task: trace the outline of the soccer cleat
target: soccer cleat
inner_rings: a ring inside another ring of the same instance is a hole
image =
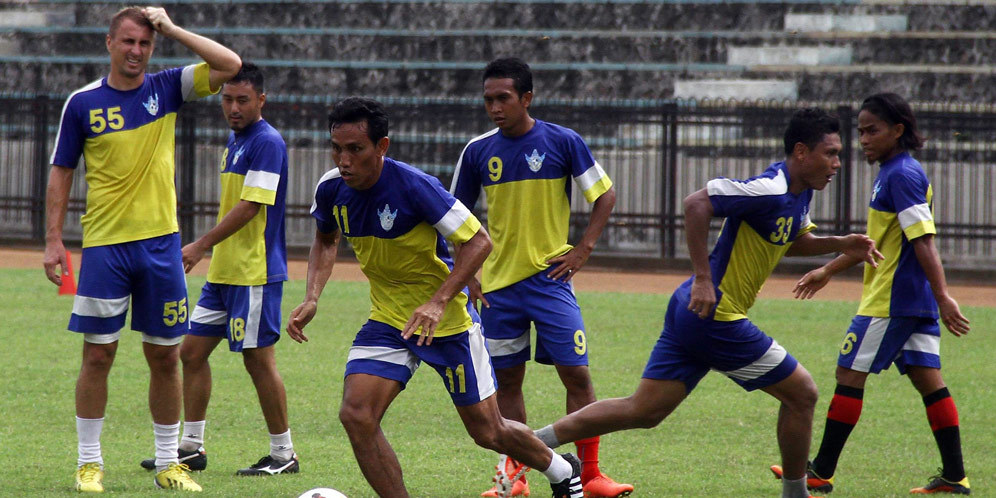
[[[187,465],[190,471],[200,471],[205,470],[207,463],[206,451],[203,447],[199,447],[196,451],[189,451],[182,449],[178,449],[178,463]],[[148,470],[156,470],[155,457],[141,461],[140,466]]]
[[[824,478],[820,477],[813,471],[811,462],[807,462],[807,488],[810,490],[826,493],[832,492],[834,477]],[[770,469],[777,479],[782,479],[783,470],[780,465],[772,465]]]
[[[170,463],[166,469],[157,473],[154,479],[155,484],[159,488],[198,492],[202,492],[202,487],[193,480],[188,473],[189,467],[184,464]]]
[[[481,494],[482,497],[494,497],[505,498],[517,496],[529,496],[530,492],[528,484],[525,477],[525,473],[529,471],[529,467],[522,464],[506,455],[502,454],[496,467],[496,474],[492,479],[495,484],[495,486]]]
[[[608,477],[600,473],[598,475],[583,484],[583,493],[585,498],[619,498],[628,496],[633,492],[634,488],[631,484],[621,484]]]
[[[75,490],[82,492],[103,492],[104,488],[102,484],[103,472],[99,463],[86,463],[78,468],[75,474]]]
[[[581,464],[577,458],[571,453],[566,453],[562,455],[572,466],[572,475],[564,480],[557,483],[551,483],[552,494],[553,498],[584,498],[580,476],[581,472]]]
[[[255,464],[247,468],[237,470],[235,475],[242,476],[254,476],[273,475],[289,473],[296,473],[300,471],[299,462],[296,452],[289,460],[280,460],[267,455],[262,458]]]
[[[941,493],[960,494],[967,495],[971,494],[970,484],[967,477],[957,482],[948,481],[941,476],[942,469],[939,469],[939,474],[931,477],[930,482],[925,486],[911,489],[910,494],[924,494]]]

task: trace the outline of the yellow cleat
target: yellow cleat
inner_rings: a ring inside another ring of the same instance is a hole
[[[188,473],[190,469],[186,464],[170,463],[166,469],[157,473],[154,481],[157,487],[167,489],[172,489],[185,491],[202,492],[202,487],[193,480]]]
[[[102,480],[104,474],[99,463],[86,463],[78,468],[75,474],[75,490],[82,492],[92,492],[99,493],[104,491]]]

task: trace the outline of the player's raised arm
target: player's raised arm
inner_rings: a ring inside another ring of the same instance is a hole
[[[214,91],[238,73],[242,63],[241,59],[235,52],[215,41],[188,31],[174,24],[164,9],[160,7],[147,7],[142,11],[159,33],[184,45],[204,60],[210,68],[209,78],[211,90]]]
[[[694,274],[694,279],[691,290],[691,296],[688,309],[704,319],[709,316],[717,301],[709,261],[708,238],[710,223],[714,211],[706,189],[700,189],[684,199],[684,207],[686,239]]]
[[[46,194],[46,240],[44,258],[43,262],[47,278],[56,285],[62,285],[61,277],[62,272],[66,267],[66,251],[62,239],[64,222],[71,188],[74,169],[61,167],[53,165],[50,170],[50,174]]]
[[[338,246],[341,235],[339,229],[327,234],[316,229],[315,237],[309,255],[307,274],[306,293],[303,302],[292,311],[288,321],[287,331],[289,336],[299,343],[309,341],[303,333],[303,329],[313,318],[317,310],[317,302],[329,278],[336,259]]]
[[[431,344],[435,329],[442,317],[446,306],[453,297],[462,290],[475,275],[489,255],[492,248],[492,241],[483,227],[478,229],[474,236],[462,244],[460,249],[455,255],[453,269],[429,301],[415,310],[402,331],[402,337],[407,340],[421,327],[422,331],[418,341],[418,346]]]

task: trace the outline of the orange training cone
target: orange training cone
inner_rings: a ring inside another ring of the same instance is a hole
[[[66,263],[62,270],[62,282],[58,290],[58,295],[75,295],[77,290],[74,278],[71,253],[68,249],[66,252]]]

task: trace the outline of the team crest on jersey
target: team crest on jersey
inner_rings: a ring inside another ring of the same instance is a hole
[[[233,156],[232,163],[233,165],[237,164],[237,163],[244,151],[244,146],[240,146],[238,150],[236,150],[234,155]]]
[[[377,213],[379,217],[382,228],[386,231],[390,231],[393,226],[396,217],[399,211],[396,208],[392,214],[389,204],[385,204],[383,211],[377,209]]]
[[[880,182],[877,180],[874,186],[871,198],[872,201],[875,201],[876,197],[879,192],[881,188]]]
[[[150,115],[155,116],[158,114],[159,106],[159,101],[158,94],[150,95],[147,101],[142,104]]]
[[[531,155],[524,155],[529,167],[532,172],[538,172],[541,168],[546,155],[546,153],[539,155],[538,150],[534,149]]]

